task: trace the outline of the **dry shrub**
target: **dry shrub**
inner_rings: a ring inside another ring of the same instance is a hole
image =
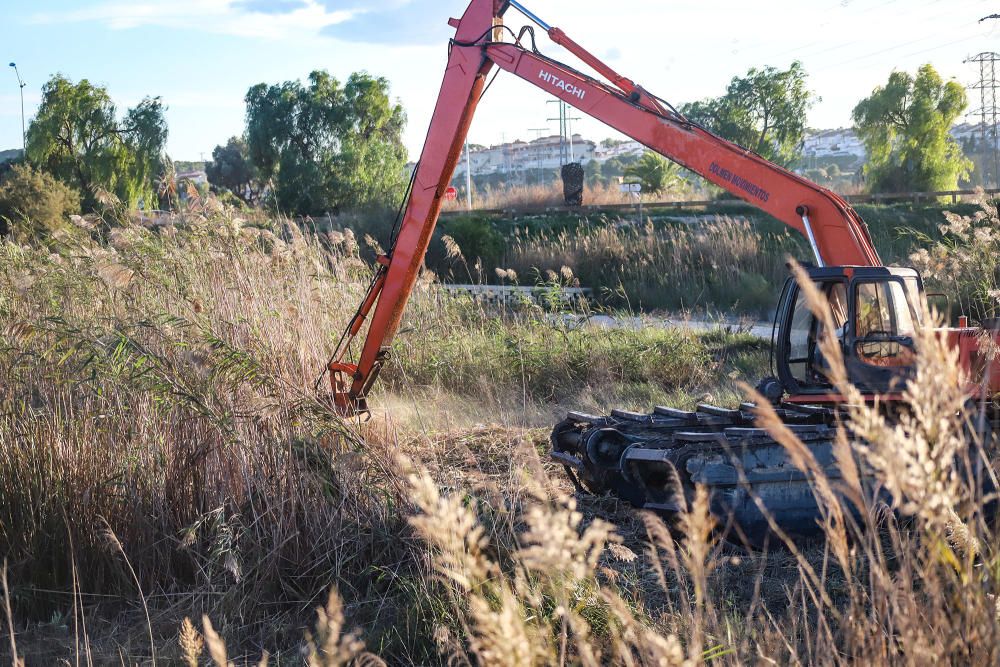
[[[610,586],[602,585],[599,575],[607,546],[621,541],[610,525],[599,519],[586,520],[571,497],[547,489],[544,479],[524,478],[525,511],[512,519],[507,529],[517,534],[507,549],[487,537],[482,521],[458,493],[443,495],[436,481],[424,472],[410,474],[411,494],[419,512],[410,520],[420,537],[429,545],[432,564],[450,590],[448,596],[461,631],[470,637],[469,649],[480,665],[603,664],[688,665],[681,642],[673,635],[660,636]],[[708,542],[688,542],[693,561],[703,562]],[[697,637],[690,647],[694,655],[701,655]],[[693,532],[693,540],[707,539],[707,532]],[[706,520],[702,515],[691,519],[693,525]]]
[[[980,210],[969,217],[945,211],[946,224],[940,225],[941,240],[933,242],[926,238],[927,246],[918,250],[910,256],[910,263],[919,270],[931,286],[957,300],[961,312],[980,319],[1000,316],[1000,220],[995,202],[980,191],[976,197]]]
[[[69,216],[80,212],[81,196],[78,191],[51,176],[28,165],[16,165],[0,179],[0,237],[11,234],[21,242],[38,237],[44,238],[69,226]]]

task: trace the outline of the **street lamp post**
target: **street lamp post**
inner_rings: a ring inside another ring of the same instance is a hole
[[[21,79],[16,63],[12,62],[8,64],[14,70],[18,80],[20,92],[22,131],[22,143],[23,155],[26,160],[26,131],[24,105],[24,89],[27,84]]]

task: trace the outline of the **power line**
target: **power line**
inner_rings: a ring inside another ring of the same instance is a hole
[[[906,54],[901,57],[907,58],[927,53],[951,46],[958,44],[964,43],[968,41],[968,37],[966,36],[946,43],[925,49]]]
[[[880,55],[894,51],[932,38],[928,37],[916,40],[912,40],[908,42],[858,56],[847,60],[829,64],[815,69],[814,71],[824,71],[861,61]],[[959,39],[924,49],[905,54],[900,58],[907,58],[968,41],[970,35],[966,34]],[[961,30],[967,30],[969,24],[964,24],[958,28]],[[938,37],[941,35],[935,35],[931,37]]]
[[[980,115],[981,157],[985,158],[988,145],[992,154],[993,163],[992,180],[987,179],[987,170],[984,163],[984,185],[990,183],[996,185],[1000,171],[1000,155],[998,155],[998,136],[997,131],[998,121],[996,65],[1000,58],[1000,54],[993,52],[982,52],[966,59],[965,63],[979,64],[979,81],[968,88],[980,91],[980,108],[970,113]]]
[[[861,10],[854,14],[855,17],[869,13],[877,9],[880,9],[884,7],[897,1],[898,0],[887,0],[887,1]],[[847,7],[844,8],[847,9]]]
[[[575,160],[571,125],[574,120],[581,121],[581,117],[572,117],[571,107],[565,101],[557,99],[548,101],[549,104],[558,103],[558,118],[548,118],[548,122],[559,121],[560,143],[560,164],[564,165]]]
[[[821,9],[817,13],[822,16],[827,16],[838,10],[844,10],[832,17],[813,27],[812,33],[822,32],[824,28],[832,23],[846,21],[856,21],[857,17],[892,4],[899,0],[891,0],[850,13],[850,8],[842,0],[825,9]],[[777,53],[772,56],[776,58],[807,51],[816,46],[815,40]],[[807,57],[843,48],[868,41],[864,39],[856,39],[817,51],[808,52]],[[772,46],[773,41],[765,41],[738,50],[743,53],[751,52]],[[955,15],[955,11],[950,9],[947,11],[925,19],[927,23],[932,23],[943,17]],[[942,0],[932,0],[920,5],[907,7],[907,12],[912,14],[915,9],[920,9],[940,2]],[[922,39],[930,39],[937,35],[932,35]]]
[[[938,23],[938,19],[954,15],[954,11],[949,11],[933,16],[925,18],[926,22],[935,24],[938,28],[935,33],[897,45],[890,48],[902,48],[905,46],[922,42],[940,37],[942,33],[941,27]],[[852,41],[829,47],[816,51],[807,52],[800,57],[803,59],[813,57],[852,46],[869,42],[871,40],[865,39],[852,40]],[[953,32],[959,30],[963,30],[967,28],[967,21],[960,24],[944,29],[945,33]],[[801,47],[798,51],[802,51]]]
[[[810,71],[825,71],[841,65],[852,63],[926,41],[974,28],[976,23],[965,20],[958,24],[950,23],[947,18],[956,16],[956,12],[952,7],[945,11],[926,17],[921,17],[922,23],[935,27],[935,32],[931,34],[835,63],[823,65],[817,68],[810,68]],[[855,39],[815,50],[816,43],[802,45],[780,52],[773,57],[791,56],[799,60],[807,61],[817,56],[859,45],[870,41],[865,39]],[[921,4],[898,9],[894,8],[891,17],[892,22],[897,22],[899,13],[912,15],[929,6],[940,4],[943,0],[930,0]],[[836,20],[854,21],[860,15],[884,7],[890,3],[882,3],[853,14],[839,13]],[[909,57],[955,44],[964,40],[957,40],[946,44],[941,44],[903,56]],[[743,49],[737,52],[753,51],[771,45],[767,43]],[[832,21],[826,21],[821,25],[827,25]]]

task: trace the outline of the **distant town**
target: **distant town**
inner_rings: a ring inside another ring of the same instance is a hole
[[[569,161],[575,161],[585,165],[591,161],[604,163],[616,158],[628,160],[642,155],[648,148],[636,141],[605,140],[599,143],[574,133],[571,140],[564,140],[558,135],[545,136],[529,141],[518,140],[488,147],[475,145],[470,146],[469,160],[462,160],[456,170],[456,177],[464,177],[469,162],[475,177],[517,173],[530,170],[556,170]],[[852,127],[808,131],[802,147],[802,161],[796,167],[799,172],[836,163],[842,170],[853,171],[861,168],[866,160],[866,152],[863,144]],[[963,145],[970,145],[979,140],[981,129],[979,125],[965,123],[953,127],[951,135]]]
[[[587,168],[588,180],[593,185],[596,175],[603,174],[598,180],[610,181],[621,175],[623,168],[636,161],[649,149],[638,141],[609,139],[594,141],[576,133],[571,138],[558,135],[543,136],[529,141],[519,140],[490,146],[471,144],[467,153],[456,167],[453,183],[463,190],[469,164],[476,190],[503,188],[510,185],[548,183],[556,180],[561,166],[570,162],[577,162]],[[802,145],[801,158],[792,168],[810,179],[836,189],[844,189],[860,182],[862,168],[866,161],[865,147],[853,128],[808,130]],[[176,161],[174,165],[177,182],[185,181],[207,188],[206,163],[202,161]],[[963,123],[954,126],[950,133],[970,156],[982,143],[982,129],[980,124]],[[0,163],[19,158],[21,150],[0,151]],[[692,185],[700,188],[699,179],[691,177]],[[406,170],[411,170],[416,164],[409,163]]]

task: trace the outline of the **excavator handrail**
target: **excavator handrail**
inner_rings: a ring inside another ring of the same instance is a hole
[[[378,266],[369,290],[328,365],[336,406],[348,413],[367,412],[366,396],[385,361],[422,265],[449,184],[462,151],[477,106],[486,88],[486,77],[494,66],[512,73],[638,141],[799,231],[808,239],[819,264],[874,266],[882,265],[864,222],[843,198],[687,120],[673,108],[617,72],[556,28],[545,23],[515,0],[472,0],[461,18],[448,21],[457,31],[449,46],[448,63],[428,133],[390,252],[378,258]],[[519,44],[493,41],[507,9],[513,5],[546,31],[550,38],[606,78],[605,82]],[[370,314],[371,320],[357,363],[345,360]]]

